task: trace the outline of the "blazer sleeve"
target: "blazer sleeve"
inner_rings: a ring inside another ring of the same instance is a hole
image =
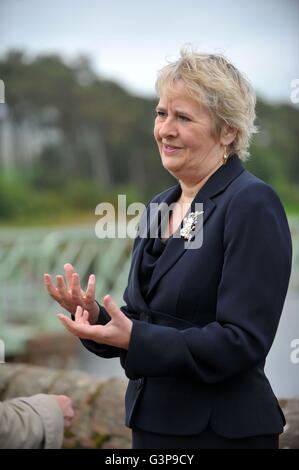
[[[64,431],[64,422],[62,413],[57,403],[51,396],[43,394],[39,394],[29,397],[21,397],[0,402],[0,449],[38,449],[42,448],[49,449],[56,449],[62,446]]]
[[[271,187],[261,182],[242,189],[232,198],[226,212],[223,239],[223,265],[217,300],[216,320],[203,327],[192,327],[182,330],[134,320],[129,348],[123,362],[126,375],[132,379],[147,376],[189,377],[204,383],[217,383],[230,378],[258,364],[265,359],[272,344],[278,325],[288,286],[291,269],[292,247],[290,233],[284,210],[278,197]]]

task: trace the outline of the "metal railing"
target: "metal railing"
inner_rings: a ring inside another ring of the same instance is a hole
[[[43,285],[43,276],[45,272],[51,274],[54,280],[56,274],[64,274],[63,265],[68,262],[74,265],[81,278],[83,288],[86,288],[88,277],[93,272],[97,278],[96,298],[100,299],[107,293],[111,294],[118,303],[122,304],[122,295],[126,285],[129,268],[132,242],[130,239],[98,239],[90,228],[68,228],[53,230],[33,229],[11,230],[0,230],[0,338],[5,342],[6,354],[17,354],[23,351],[27,340],[38,333],[44,331],[61,331],[61,326],[55,315],[62,309],[50,298]]]
[[[132,239],[97,239],[92,228],[81,228],[76,227],[61,229],[0,229],[0,339],[5,342],[6,354],[17,354],[23,351],[26,345],[26,341],[42,331],[61,331],[62,327],[55,314],[62,310],[48,295],[43,285],[43,274],[47,272],[53,275],[64,274],[63,266],[67,261],[74,265],[82,280],[82,287],[85,289],[89,274],[94,273],[97,278],[96,298],[100,300],[107,293],[111,294],[119,305],[123,303],[122,296],[126,286],[131,258]],[[299,220],[295,218],[289,218],[293,242],[293,265],[290,288],[299,290]]]

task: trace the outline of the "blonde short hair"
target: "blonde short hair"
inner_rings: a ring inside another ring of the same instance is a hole
[[[228,155],[236,152],[240,159],[244,161],[249,157],[248,147],[249,148],[251,136],[258,131],[254,123],[256,115],[255,113],[256,95],[250,83],[230,61],[221,54],[213,54],[199,53],[183,48],[180,53],[180,58],[176,61],[169,63],[160,70],[156,82],[156,90],[159,97],[170,89],[172,84],[178,79],[182,80],[188,94],[198,102],[208,107],[215,122],[215,133],[219,135],[224,122],[238,129],[236,137],[227,150]]]

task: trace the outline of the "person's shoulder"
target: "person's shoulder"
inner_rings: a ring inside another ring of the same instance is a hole
[[[283,210],[283,207],[280,198],[272,186],[245,169],[245,171],[233,182],[231,194],[230,205],[244,209],[258,206],[263,207],[271,206],[278,207]]]

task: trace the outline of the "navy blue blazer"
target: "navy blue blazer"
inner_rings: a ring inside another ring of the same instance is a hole
[[[203,203],[203,243],[199,249],[186,249],[183,238],[170,238],[152,274],[147,300],[141,296],[138,271],[146,239],[138,235],[135,239],[128,282],[124,295],[125,305],[121,310],[134,321],[128,351],[82,339],[83,344],[93,353],[106,358],[119,356],[129,382],[125,398],[127,426],[169,435],[191,435],[201,432],[209,424],[216,433],[229,438],[238,438],[282,432],[285,421],[277,400],[264,373],[265,360],[275,336],[287,292],[291,269],[292,249],[290,231],[284,210],[278,197],[271,187],[245,169],[237,154],[233,156],[213,174],[199,191],[190,206],[193,211],[197,201]],[[153,198],[152,202],[175,202],[182,190],[178,184]],[[98,323],[105,324],[111,319],[102,305]]]

